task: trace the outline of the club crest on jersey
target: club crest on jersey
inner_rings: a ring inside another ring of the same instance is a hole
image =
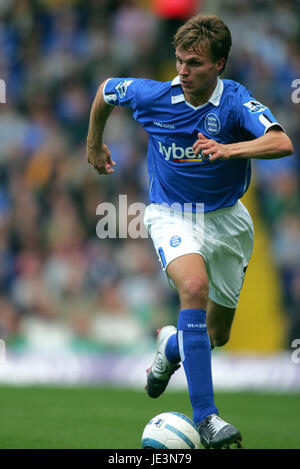
[[[123,80],[116,86],[116,90],[118,94],[120,99],[123,99],[126,95],[128,86],[134,81],[132,80]]]
[[[205,118],[204,123],[205,129],[208,134],[212,135],[216,135],[220,132],[221,126],[220,120],[219,119],[217,115],[213,113],[208,113]]]
[[[260,112],[266,109],[266,107],[259,102],[257,101],[252,100],[248,102],[243,104],[245,106],[248,108],[249,112],[254,113]]]

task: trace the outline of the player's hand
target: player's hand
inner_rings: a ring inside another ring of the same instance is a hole
[[[111,158],[111,154],[109,148],[104,144],[100,144],[99,148],[87,144],[87,160],[94,168],[99,174],[110,174],[114,172],[114,168],[113,168],[116,164]]]
[[[230,156],[227,145],[221,144],[212,139],[206,138],[202,133],[198,133],[198,138],[193,146],[194,153],[196,156],[200,155],[202,159],[207,159],[211,162],[217,160],[229,160]]]

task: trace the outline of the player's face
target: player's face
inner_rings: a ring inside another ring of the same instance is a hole
[[[209,53],[203,48],[198,48],[196,51],[192,49],[183,50],[176,48],[176,66],[180,79],[181,85],[187,100],[194,104],[201,104],[210,97],[216,85],[218,74],[221,70],[224,64],[224,59],[220,59],[214,63]]]

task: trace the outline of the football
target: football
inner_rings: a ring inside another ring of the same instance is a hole
[[[200,449],[200,437],[196,426],[190,418],[181,413],[175,412],[166,412],[157,415],[150,420],[145,427],[142,436],[142,449]]]

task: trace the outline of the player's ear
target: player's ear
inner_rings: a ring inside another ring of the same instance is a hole
[[[222,58],[218,59],[215,63],[216,70],[218,74],[223,70],[225,63],[225,58]]]

